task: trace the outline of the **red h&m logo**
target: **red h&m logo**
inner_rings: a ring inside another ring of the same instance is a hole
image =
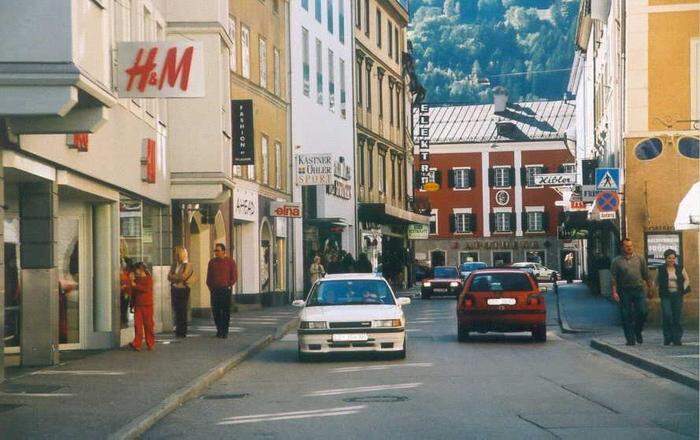
[[[149,183],[156,183],[156,143],[154,139],[147,138],[143,140],[142,149],[141,165],[142,173],[142,181]]]
[[[75,149],[79,152],[87,152],[89,145],[89,133],[75,133],[67,135],[67,145],[71,148]]]
[[[138,50],[134,64],[126,70],[128,77],[127,92],[132,90],[134,85],[135,79],[139,78],[136,87],[140,92],[144,92],[147,86],[157,86],[158,90],[162,90],[163,86],[166,81],[170,87],[174,88],[179,76],[180,80],[179,86],[180,90],[186,91],[188,87],[194,47],[190,46],[185,49],[183,54],[179,61],[177,59],[177,47],[172,47],[168,49],[160,72],[156,71],[157,64],[156,59],[158,55],[159,47],[153,47],[148,50],[148,54],[144,60],[145,49],[142,48]]]

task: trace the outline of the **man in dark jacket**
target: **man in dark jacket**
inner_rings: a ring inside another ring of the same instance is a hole
[[[216,243],[214,251],[214,258],[208,263],[207,279],[206,283],[211,293],[211,302],[212,312],[217,329],[217,337],[224,339],[228,337],[230,318],[230,314],[232,295],[232,287],[237,281],[237,270],[235,261],[226,255],[226,249],[225,245],[221,243]]]

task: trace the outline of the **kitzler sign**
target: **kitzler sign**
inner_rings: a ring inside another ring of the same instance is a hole
[[[233,146],[233,165],[250,165],[254,164],[254,147],[253,112],[253,100],[231,100],[231,106],[232,128],[233,136],[232,140]]]

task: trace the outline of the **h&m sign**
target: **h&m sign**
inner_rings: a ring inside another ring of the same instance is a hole
[[[141,177],[143,182],[150,183],[156,183],[156,141],[153,139],[147,138],[143,140],[141,158]]]
[[[87,152],[89,148],[89,133],[73,133],[71,134],[67,134],[66,143],[71,149],[75,149],[79,152]]]

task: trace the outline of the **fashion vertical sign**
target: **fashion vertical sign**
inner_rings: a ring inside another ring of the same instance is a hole
[[[232,127],[233,135],[232,139],[233,147],[233,165],[250,165],[254,164],[254,139],[253,116],[253,100],[231,100],[231,107]]]

